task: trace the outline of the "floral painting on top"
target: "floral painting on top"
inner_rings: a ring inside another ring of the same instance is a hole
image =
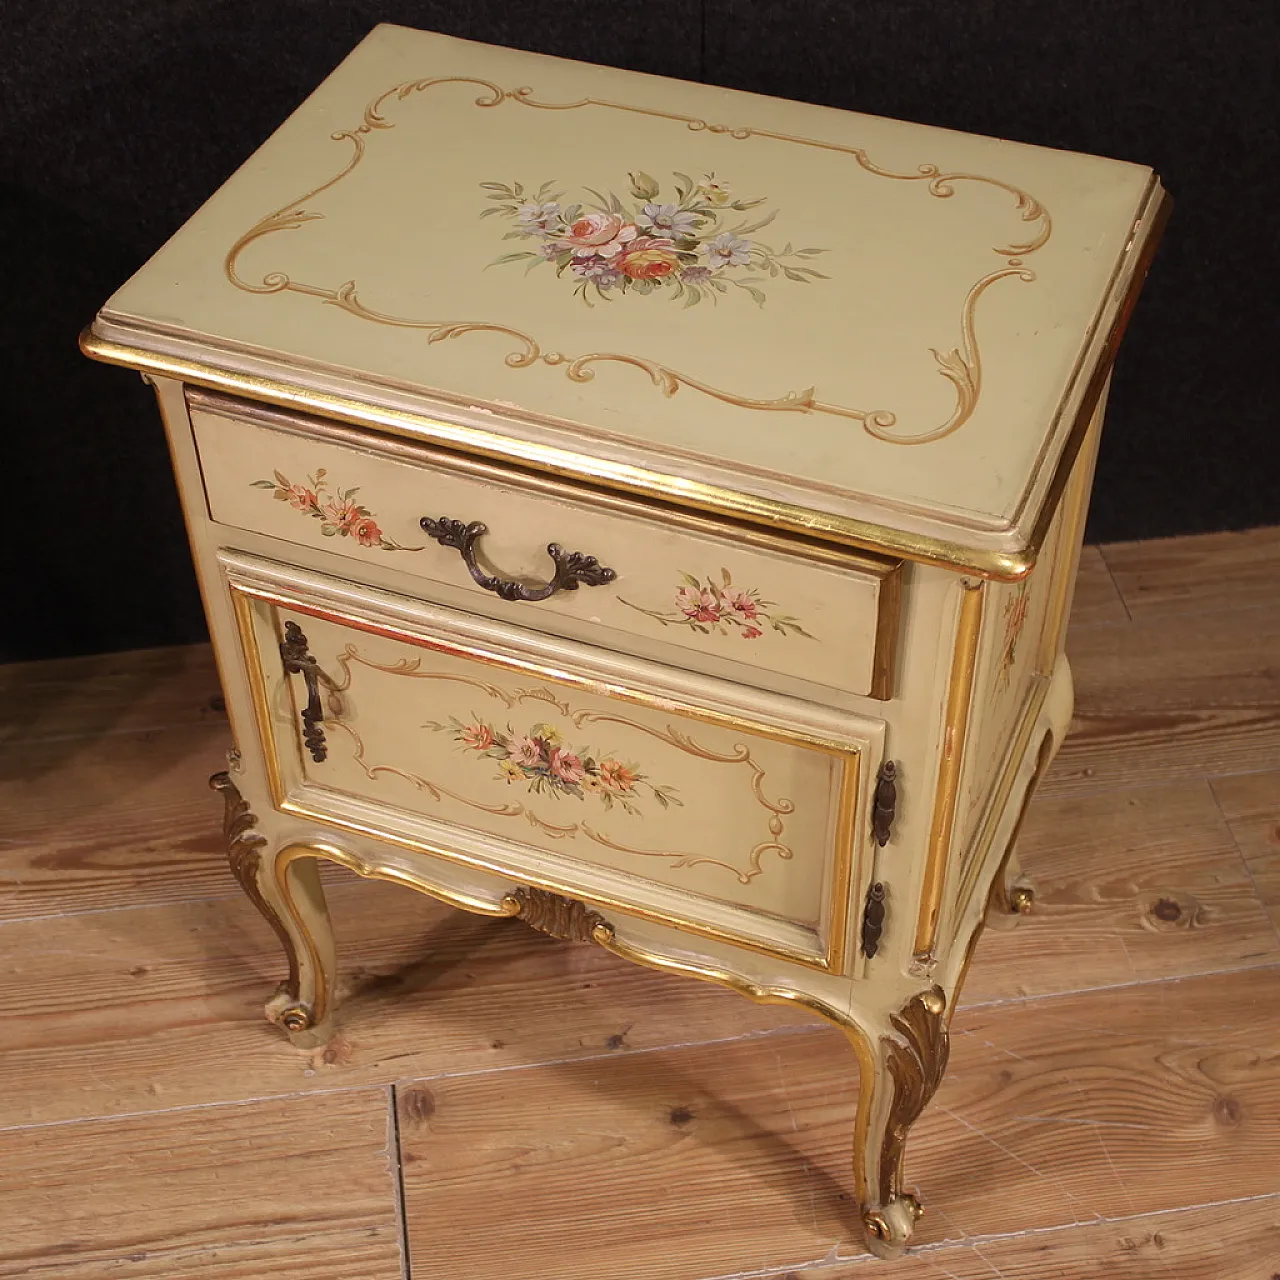
[[[530,247],[500,255],[491,265],[524,262],[527,271],[546,264],[573,283],[573,292],[587,304],[628,294],[661,294],[688,307],[740,288],[761,306],[766,302],[765,286],[778,277],[800,284],[828,278],[808,264],[823,248],[795,248],[788,241],[780,250],[760,240],[757,234],[776,219],[777,210],[760,215],[750,213],[766,200],[737,198],[726,183],[708,173],[700,182],[676,172],[668,194],[650,174],[630,173],[630,201],[586,188],[586,199],[570,201],[551,181],[530,192],[520,184],[481,183],[491,203],[479,217],[498,216],[514,224],[502,238],[530,242]]]

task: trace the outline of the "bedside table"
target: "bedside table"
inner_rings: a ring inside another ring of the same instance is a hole
[[[886,1257],[903,1250],[921,1209],[902,1184],[904,1139],[944,1074],[949,1019],[984,917],[1010,920],[1033,903],[1014,853],[1021,813],[1068,727],[1073,699],[1063,643],[1110,368],[1168,206],[1158,181],[1141,167],[380,27],[105,307],[81,341],[89,356],[138,369],[154,384],[166,425],[236,743],[221,790],[231,870],[282,940],[290,972],[267,1012],[300,1046],[327,1038],[334,1018],[334,946],[316,859],[415,888],[464,910],[506,918],[770,1002],[797,1002],[847,1033],[860,1068],[853,1175],[869,1247]]]

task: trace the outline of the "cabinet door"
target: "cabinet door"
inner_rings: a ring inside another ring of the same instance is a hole
[[[267,582],[243,559],[228,572],[277,807],[283,810],[697,933],[733,941],[820,968],[843,971],[849,955],[849,914],[866,880],[867,800],[882,753],[883,725],[717,681],[700,680],[560,641],[551,654],[546,638],[289,570],[287,582]]]

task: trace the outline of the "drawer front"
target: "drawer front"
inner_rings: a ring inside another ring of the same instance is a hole
[[[267,409],[216,410],[195,401],[192,416],[211,517],[219,523],[302,544],[465,593],[466,607],[530,627],[644,654],[656,646],[678,648],[713,673],[728,663],[875,698],[888,698],[897,626],[899,567],[896,562],[723,524],[687,513],[663,512],[615,495],[584,495],[557,481],[517,475],[490,465],[311,420],[304,424]],[[452,545],[463,526],[478,522],[488,530],[459,546],[443,545],[421,526],[422,518],[459,522],[455,528],[432,526]],[[560,585],[543,599],[504,600],[499,590],[545,594],[559,569]],[[575,580],[567,552],[594,558]],[[472,571],[481,576],[515,585],[494,591],[475,584]],[[566,552],[558,566],[547,553],[551,542]]]
[[[299,585],[264,580],[242,556],[228,572],[278,807],[668,924],[737,942],[824,969],[844,970],[849,955],[849,907],[862,891],[867,798],[882,751],[883,725],[847,717],[814,725],[807,704],[796,704],[798,723],[782,723],[776,710],[732,710],[734,686],[709,688],[709,703],[695,706],[654,686],[654,670],[632,682],[592,667],[590,651],[566,655],[563,642],[555,665],[521,647],[520,637],[442,610],[431,610],[309,578]]]

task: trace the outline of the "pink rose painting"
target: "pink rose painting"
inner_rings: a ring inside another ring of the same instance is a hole
[[[449,734],[464,752],[496,762],[499,770],[495,779],[510,784],[524,780],[530,792],[553,797],[593,798],[611,811],[615,806],[632,815],[640,815],[642,799],[650,796],[662,809],[683,805],[674,786],[654,784],[637,765],[584,746],[573,748],[565,745],[558,730],[547,724],[536,724],[521,734],[509,725],[504,729],[474,717],[467,722],[452,718],[446,723],[428,722],[423,728]]]
[[[489,265],[523,262],[529,271],[547,262],[573,282],[573,293],[589,305],[629,294],[660,294],[688,306],[742,289],[760,306],[767,300],[763,286],[779,276],[801,285],[828,278],[808,264],[823,248],[796,248],[789,242],[779,249],[759,240],[759,233],[776,219],[777,210],[763,215],[751,214],[765,200],[736,198],[726,182],[709,173],[699,180],[674,172],[669,198],[655,178],[639,170],[630,174],[630,200],[586,188],[585,199],[571,201],[550,182],[529,193],[522,184],[481,183],[489,203],[479,217],[499,216],[512,225],[503,238],[532,242],[530,246],[501,255]]]
[[[735,587],[728,569],[722,569],[718,580],[712,575],[703,580],[686,573],[681,573],[682,583],[674,592],[675,610],[646,608],[620,597],[621,603],[659,621],[663,625],[683,626],[704,634],[732,635],[747,640],[760,639],[766,626],[783,635],[798,635],[814,639],[795,617],[777,612],[777,603],[762,598],[758,590]]]
[[[423,548],[405,546],[386,536],[368,508],[354,500],[359,487],[330,491],[325,468],[319,468],[306,485],[292,483],[278,470],[273,472],[274,479],[253,481],[251,487],[272,491],[274,499],[286,502],[291,507],[320,521],[320,533],[326,537],[351,537],[362,546],[390,551],[419,551]]]

